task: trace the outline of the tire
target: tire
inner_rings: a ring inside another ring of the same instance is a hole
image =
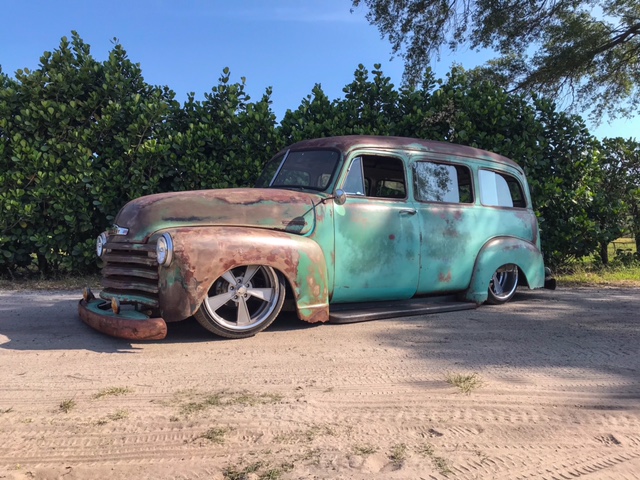
[[[194,316],[201,325],[211,332],[222,337],[238,339],[252,336],[265,329],[273,322],[280,312],[285,298],[285,283],[282,275],[269,266],[249,265],[235,268],[226,272],[214,282],[207,296]]]
[[[487,304],[496,305],[504,304],[505,303],[512,299],[515,294],[518,284],[518,267],[514,264],[506,264],[497,269],[492,278],[489,285]]]

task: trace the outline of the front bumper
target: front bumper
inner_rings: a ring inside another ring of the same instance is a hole
[[[86,324],[103,333],[116,337],[131,340],[160,340],[165,338],[167,333],[167,326],[165,321],[161,318],[152,318],[140,312],[133,310],[125,310],[118,314],[115,313],[111,310],[110,303],[101,299],[90,298],[87,300],[80,300],[78,307],[78,312],[80,317]]]

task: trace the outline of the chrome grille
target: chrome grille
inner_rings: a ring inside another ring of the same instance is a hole
[[[117,298],[121,303],[128,304],[135,303],[154,308],[159,306],[158,297],[158,264],[156,258],[156,244],[136,244],[120,242],[108,242],[103,256],[104,264],[102,271],[102,284],[104,288],[99,296],[104,299]]]

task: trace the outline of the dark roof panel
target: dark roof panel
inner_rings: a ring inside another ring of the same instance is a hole
[[[286,148],[291,150],[311,149],[334,148],[346,153],[358,147],[371,147],[387,149],[402,149],[420,152],[429,152],[447,155],[454,155],[487,160],[514,166],[520,169],[517,163],[510,159],[501,155],[481,149],[444,142],[411,138],[387,136],[353,135],[351,136],[339,136],[305,140],[294,144]]]

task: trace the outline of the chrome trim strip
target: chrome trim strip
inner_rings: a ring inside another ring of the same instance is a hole
[[[120,227],[118,225],[114,224],[108,229],[108,233],[109,235],[120,236],[125,236],[127,235],[129,230],[128,228]]]

